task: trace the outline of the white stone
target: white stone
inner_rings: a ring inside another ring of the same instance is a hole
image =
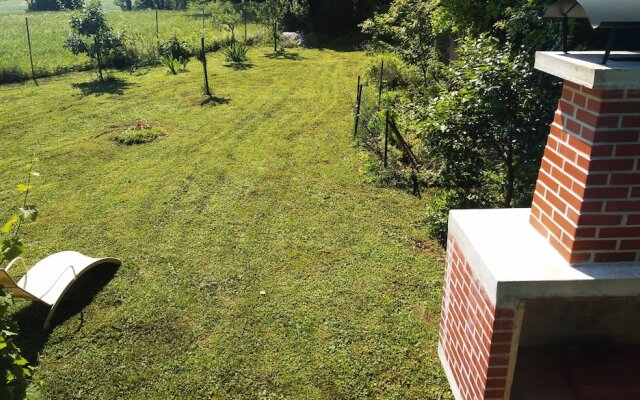
[[[572,52],[568,53],[558,52],[536,52],[535,68],[562,79],[593,89],[609,90],[620,89],[635,89],[640,88],[640,62],[628,61],[617,61],[609,60],[605,66],[601,64],[605,52]],[[640,55],[639,53],[627,52],[611,52],[612,56],[629,55]]]
[[[285,44],[287,43],[291,43],[296,45],[297,46],[302,46],[304,43],[304,38],[301,32],[283,32],[282,35],[282,40]]]
[[[582,266],[571,266],[529,223],[530,209],[499,209],[495,210],[451,210],[449,221],[449,232],[455,239],[460,249],[476,276],[481,282],[492,302],[499,308],[514,308],[523,299],[612,296],[640,296],[640,263],[591,264]]]

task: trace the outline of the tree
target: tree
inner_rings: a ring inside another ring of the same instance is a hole
[[[235,30],[237,26],[241,21],[241,15],[230,1],[226,0],[216,0],[209,4],[208,8],[212,16],[212,21],[215,27],[220,27],[230,33],[232,43],[235,43]]]
[[[94,0],[78,14],[73,15],[70,20],[71,31],[66,41],[66,47],[76,55],[84,53],[93,61],[99,76],[101,82],[103,78],[104,61],[111,55],[124,48],[123,34],[119,35],[114,33],[112,28],[106,21],[100,2]]]
[[[432,26],[432,14],[437,5],[433,1],[415,0],[396,0],[390,7],[387,13],[377,14],[372,18],[367,20],[361,25],[363,32],[370,34],[372,43],[376,48],[394,52],[407,64],[418,67],[422,73],[425,85],[428,84],[429,76],[433,71],[435,65],[441,58],[447,47],[448,43],[447,35],[435,33]]]
[[[260,21],[271,29],[273,33],[274,49],[274,53],[278,51],[277,43],[279,34],[287,17],[292,16],[296,16],[299,18],[304,18],[308,11],[308,5],[307,0],[266,0],[259,6],[259,17]]]

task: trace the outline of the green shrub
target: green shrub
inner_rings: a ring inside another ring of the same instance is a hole
[[[491,187],[501,198],[503,207],[524,206],[530,201],[542,152],[555,105],[548,89],[541,82],[532,65],[530,54],[520,51],[514,52],[508,43],[503,45],[496,39],[484,35],[476,39],[469,38],[463,41],[459,49],[459,59],[453,62],[448,72],[448,80],[438,96],[426,107],[424,115],[423,138],[429,153],[440,175],[440,186],[449,189],[458,189],[468,192]]]
[[[15,400],[25,399],[28,380],[31,376],[31,370],[26,359],[21,356],[20,350],[13,341],[17,330],[14,323],[7,317],[7,308],[14,303],[9,293],[4,292],[0,285],[0,399]],[[0,266],[13,260],[24,253],[25,247],[20,235],[23,224],[35,221],[37,217],[36,207],[27,203],[32,185],[32,177],[40,175],[32,169],[34,160],[28,166],[29,170],[26,183],[18,184],[18,190],[24,193],[22,205],[14,215],[5,223],[0,232],[1,237],[0,248]]]
[[[17,330],[15,324],[7,316],[7,308],[14,303],[10,294],[5,292],[0,288],[0,398],[10,400],[20,400],[25,399],[28,381],[31,376],[31,369],[28,365],[27,360],[22,357],[19,349],[13,340],[16,335]]]
[[[227,61],[238,63],[245,62],[248,58],[248,47],[246,44],[239,42],[230,44],[223,49],[223,53]]]
[[[184,61],[185,64],[190,60],[193,53],[193,51],[187,43],[178,39],[175,35],[167,41],[160,44],[158,50],[161,57],[167,57],[171,56],[175,59]]]
[[[172,54],[167,55],[169,56],[161,56],[160,61],[168,70],[171,74],[175,75],[181,71],[185,71],[187,62],[183,59],[178,60],[174,58]]]
[[[391,53],[387,53],[379,56],[370,58],[367,62],[365,76],[367,82],[378,87],[380,79],[380,70],[384,60],[383,77],[383,86],[388,90],[405,89],[418,82],[418,75],[416,69],[406,64],[403,60]]]
[[[152,128],[148,125],[143,123],[139,123],[134,126],[121,133],[114,136],[110,139],[119,144],[128,146],[133,145],[137,145],[152,142],[162,135],[162,133],[156,129]]]

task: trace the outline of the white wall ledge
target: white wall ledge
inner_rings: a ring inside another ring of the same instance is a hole
[[[609,60],[606,65],[600,65],[605,52],[572,52],[568,53],[558,52],[536,52],[535,68],[565,80],[593,89],[609,90],[622,89],[635,89],[640,88],[640,62],[628,61],[617,61]],[[621,55],[635,55],[639,53],[627,52],[611,52],[612,56]]]
[[[493,303],[498,307],[514,308],[523,299],[582,297],[615,297],[640,296],[640,263],[605,263],[571,266],[529,223],[530,209],[498,209],[496,210],[451,210],[449,221],[449,232],[455,239],[470,266],[483,285]]]

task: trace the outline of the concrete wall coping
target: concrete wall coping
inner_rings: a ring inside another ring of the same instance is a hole
[[[640,62],[628,61],[615,61],[611,60],[605,65],[600,64],[603,58],[604,52],[595,52],[572,52],[568,53],[558,52],[536,52],[535,68],[560,78],[586,87],[590,89],[610,90],[621,89],[635,89],[640,88]],[[611,52],[612,56],[619,55],[635,55],[639,53],[627,52]]]
[[[571,266],[529,223],[530,209],[497,209],[495,210],[452,210],[449,219],[449,233],[454,237],[470,266],[483,285],[493,303],[498,307],[513,308],[523,299],[582,297],[609,297],[640,296],[640,263],[598,263],[576,266]]]

